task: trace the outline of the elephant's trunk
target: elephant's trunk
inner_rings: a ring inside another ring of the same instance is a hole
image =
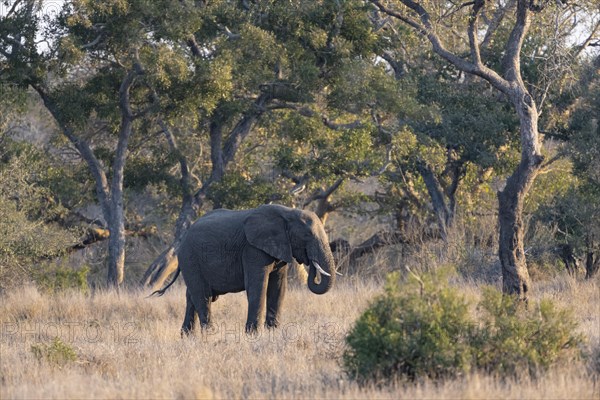
[[[329,248],[322,246],[317,246],[319,247],[313,256],[309,250],[310,263],[307,284],[311,291],[316,294],[323,294],[330,290],[334,283],[336,275],[334,259]],[[317,283],[317,275],[319,275],[319,279]]]

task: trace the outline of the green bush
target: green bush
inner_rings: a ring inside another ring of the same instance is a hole
[[[516,375],[524,372],[533,375],[545,370],[558,360],[576,358],[580,355],[579,345],[582,341],[582,337],[576,333],[577,324],[569,310],[557,309],[551,301],[545,299],[526,308],[513,296],[504,296],[496,289],[489,287],[484,289],[479,307],[482,312],[482,322],[476,340],[472,345],[476,356],[475,363],[482,370],[504,376]]]
[[[51,364],[62,366],[70,362],[76,361],[78,357],[76,351],[69,345],[65,343],[56,336],[50,344],[44,343],[39,343],[31,345],[31,351],[38,360],[40,361],[44,360]]]
[[[90,270],[89,267],[85,266],[79,269],[75,269],[59,266],[60,267],[44,268],[35,272],[34,279],[38,287],[49,292],[57,292],[70,289],[74,289],[85,293],[89,292],[88,280],[87,277]]]
[[[411,276],[408,281],[401,282],[398,272],[391,274],[388,278],[384,294],[376,299],[358,320],[346,339],[348,347],[343,356],[343,363],[346,371],[353,377],[362,382],[387,380],[398,375],[412,379],[419,377],[441,378],[447,376],[456,376],[468,371],[471,365],[471,349],[469,344],[475,332],[475,325],[469,315],[469,306],[465,298],[455,290],[441,283],[442,276],[426,275],[420,281]]]
[[[556,309],[550,301],[545,300],[528,308],[523,307],[518,301],[492,288],[485,288],[478,309],[481,319],[474,318],[472,304],[456,289],[447,284],[448,273],[428,274],[419,278],[415,276],[403,281],[397,272],[389,276],[384,293],[377,298],[360,317],[346,338],[347,346],[342,359],[344,369],[350,377],[362,383],[370,382],[383,383],[397,378],[412,380],[426,378],[434,380],[459,376],[475,369],[503,376],[522,374],[534,374],[545,369],[558,360],[578,356],[581,338],[575,334],[576,324],[568,311]]]

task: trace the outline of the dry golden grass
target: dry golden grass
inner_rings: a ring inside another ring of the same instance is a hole
[[[176,286],[162,298],[146,299],[143,293],[125,293],[97,292],[89,297],[75,292],[51,296],[42,294],[30,286],[0,297],[0,322],[2,326],[0,370],[0,398],[293,398],[374,398],[439,398],[443,399],[522,398],[565,398],[596,399],[600,397],[598,371],[591,372],[588,360],[575,365],[561,366],[537,380],[515,381],[498,380],[478,374],[442,383],[399,384],[381,388],[361,387],[346,379],[339,364],[344,334],[367,304],[381,289],[381,284],[363,280],[345,278],[327,295],[316,296],[304,288],[290,288],[283,313],[282,326],[274,331],[263,330],[258,337],[248,337],[243,333],[246,305],[244,293],[224,295],[212,306],[216,329],[208,334],[182,339],[178,336],[184,308],[183,286]],[[600,298],[598,282],[578,282],[564,277],[537,286],[536,296],[551,296],[560,304],[573,306],[581,324],[581,331],[589,338],[592,348],[600,348]],[[30,346],[40,343],[51,343],[56,336],[77,351],[77,360],[61,364],[37,359]],[[478,296],[478,289],[470,287],[466,291],[469,297]]]

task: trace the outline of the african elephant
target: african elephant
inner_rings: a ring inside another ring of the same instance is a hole
[[[186,296],[186,311],[181,334],[188,334],[195,329],[195,316],[197,312],[202,329],[211,324],[211,303],[220,294],[246,291],[248,302],[246,332],[253,333],[265,319],[266,310],[266,327],[276,327],[286,290],[288,266],[293,257],[297,262],[309,266],[308,287],[314,294],[324,294],[333,286],[336,274],[334,261],[323,225],[315,213],[276,205],[264,205],[257,208],[240,211],[221,209],[210,212],[201,217],[191,226],[183,240],[178,253],[179,265],[187,287]]]

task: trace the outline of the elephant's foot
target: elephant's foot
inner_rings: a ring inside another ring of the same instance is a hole
[[[181,338],[183,339],[193,335],[194,330],[192,326],[191,328],[186,327],[182,327],[180,333]]]
[[[247,322],[246,325],[245,331],[247,335],[256,335],[258,332],[258,323],[256,322]]]
[[[273,329],[278,327],[279,325],[279,321],[276,319],[267,319],[265,323],[265,326],[269,329]]]

